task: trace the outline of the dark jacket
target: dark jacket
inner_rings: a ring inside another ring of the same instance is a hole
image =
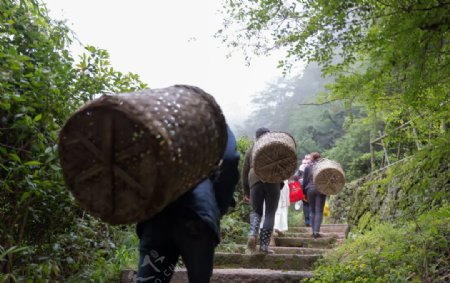
[[[303,175],[303,179],[302,186],[304,193],[306,194],[309,189],[314,188],[315,188],[315,185],[313,181],[313,168],[317,162],[318,161],[312,161],[312,162],[308,164],[305,168]]]
[[[229,128],[227,128],[228,134],[228,140],[227,145],[222,161],[221,165],[218,172],[214,175],[212,179],[216,198],[221,215],[222,216],[227,212],[230,207],[235,205],[234,198],[234,191],[237,184],[239,180],[239,170],[238,168],[240,156],[237,150],[237,146],[234,134]]]
[[[231,130],[227,126],[228,141],[219,170],[201,182],[174,202],[164,209],[161,213],[181,211],[186,208],[193,210],[214,232],[219,240],[220,238],[220,219],[227,211],[232,204],[235,187],[239,179],[239,173],[238,169],[239,157],[235,137]],[[139,238],[142,232],[142,227],[147,221],[138,223],[136,228]]]
[[[247,151],[245,155],[242,170],[242,181],[243,185],[244,195],[248,197],[250,196],[250,189],[253,185],[259,181],[260,181],[259,177],[255,174],[253,169],[252,166],[252,153],[254,144]]]

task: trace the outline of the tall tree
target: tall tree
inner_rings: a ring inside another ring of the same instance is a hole
[[[268,0],[225,0],[223,10],[226,15],[224,29],[219,31],[217,35],[232,48],[237,47],[241,50],[254,50],[257,54],[268,53],[275,49],[284,49],[287,57],[279,65],[289,70],[290,65],[297,60],[316,61],[320,63],[325,73],[336,75],[336,82],[327,96],[323,97],[323,101],[344,100],[347,106],[354,103],[364,104],[371,113],[370,117],[374,115],[393,121],[406,120],[423,115],[433,117],[426,122],[448,124],[450,71],[449,64],[449,46],[450,2],[443,0],[422,1],[418,0],[356,0],[342,1],[338,0],[296,1]]]
[[[345,118],[348,114],[343,108],[341,103],[325,104],[321,105],[314,102],[320,94],[325,91],[325,85],[333,81],[332,77],[322,77],[319,66],[312,63],[305,68],[302,74],[289,78],[280,78],[276,81],[268,85],[266,89],[254,97],[252,101],[255,107],[255,111],[253,111],[245,124],[250,137],[252,136],[255,129],[262,126],[268,127],[272,130],[285,131],[291,133],[297,141],[298,153],[299,157],[312,151],[322,151],[333,147],[336,141],[343,133],[343,123]]]

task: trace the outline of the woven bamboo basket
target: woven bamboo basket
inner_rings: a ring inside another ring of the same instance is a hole
[[[88,103],[70,117],[61,130],[59,140],[60,159],[64,177],[69,189],[80,205],[93,215],[110,224],[123,224],[134,223],[150,218],[206,177],[217,168],[225,149],[227,141],[227,133],[225,119],[220,108],[212,96],[197,87],[178,85],[167,88],[141,91],[110,96],[103,96]]]
[[[326,195],[333,195],[339,193],[343,188],[345,184],[345,175],[343,170],[341,166],[338,162],[332,160],[326,159],[321,159],[313,168],[313,181],[318,191]]]
[[[296,146],[294,138],[290,134],[282,132],[268,132],[257,139],[253,148],[252,155],[252,165],[256,174],[263,182],[274,183],[280,183],[292,176],[295,172],[297,164]]]

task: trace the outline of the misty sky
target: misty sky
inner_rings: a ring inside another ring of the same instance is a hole
[[[228,49],[212,36],[221,26],[222,21],[221,16],[217,11],[220,7],[220,0],[194,0],[190,1],[180,0],[130,0],[126,1],[112,0],[97,0],[93,1],[83,0],[44,0],[50,12],[51,17],[57,19],[67,19],[69,26],[75,33],[82,44],[89,44],[109,51],[113,67],[123,72],[133,72],[139,74],[144,82],[148,83],[151,88],[165,87],[179,83],[195,85],[214,95],[221,106],[230,124],[240,124],[249,113],[249,102],[252,95],[264,89],[266,84],[281,75],[281,71],[275,67],[278,60],[275,56],[255,58],[250,67],[246,66],[242,54],[235,54],[227,59]],[[76,55],[83,49],[75,44],[72,48]]]

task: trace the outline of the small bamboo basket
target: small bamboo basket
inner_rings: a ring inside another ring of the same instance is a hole
[[[197,87],[180,85],[167,88],[141,91],[111,96],[103,96],[88,103],[70,117],[62,128],[59,138],[59,154],[64,177],[70,191],[81,206],[93,215],[110,224],[125,224],[134,223],[150,218],[205,178],[216,169],[224,153],[227,140],[227,133],[225,119],[220,108],[212,96]]]
[[[294,139],[290,134],[283,132],[269,132],[264,134],[256,140],[252,153],[252,165],[256,174],[263,182],[272,183],[280,183],[294,175],[297,165],[296,144]]]
[[[341,166],[338,162],[332,160],[326,159],[321,159],[318,163],[314,165],[313,170],[313,181],[315,185],[317,190],[323,194],[328,195],[333,195],[341,192],[344,187],[345,183],[345,175],[343,170]]]

